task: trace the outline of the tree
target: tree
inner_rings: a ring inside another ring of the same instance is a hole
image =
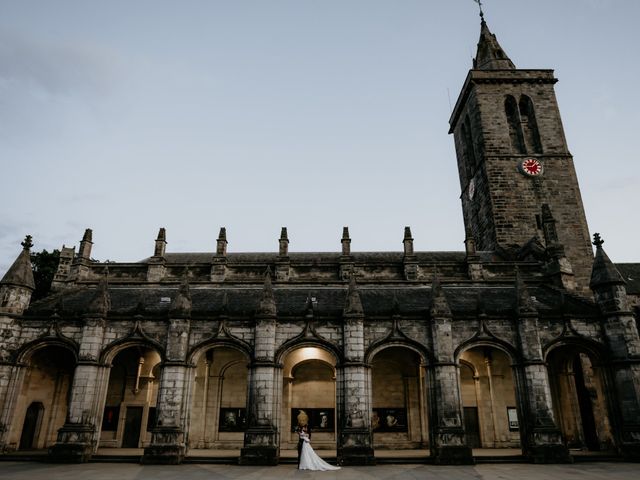
[[[60,251],[56,249],[51,252],[44,249],[40,252],[31,253],[31,261],[35,284],[35,289],[32,295],[32,302],[45,297],[49,294],[51,288],[51,284],[58,267]]]

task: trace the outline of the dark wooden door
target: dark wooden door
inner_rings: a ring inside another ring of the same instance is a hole
[[[44,405],[40,402],[32,402],[28,408],[25,416],[19,447],[20,450],[24,450],[33,449],[35,446],[36,435],[39,428],[44,410]]]
[[[138,448],[139,446],[143,409],[143,407],[135,406],[137,407],[127,407],[126,410],[125,423],[123,435],[122,448]]]
[[[480,448],[481,446],[479,428],[478,410],[477,407],[464,407],[464,423],[465,431],[467,439],[468,446],[472,448]]]

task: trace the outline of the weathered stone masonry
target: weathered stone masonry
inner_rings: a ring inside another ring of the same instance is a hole
[[[410,228],[405,228],[399,252],[352,252],[348,227],[342,231],[340,251],[328,253],[290,253],[288,230],[283,227],[274,253],[229,253],[226,228],[221,228],[214,253],[167,253],[167,232],[160,228],[151,257],[136,263],[92,262],[93,231],[87,229],[77,250],[64,247],[50,296],[31,304],[34,283],[30,262],[31,237],[0,282],[0,443],[3,452],[47,448],[53,461],[86,462],[101,447],[139,448],[143,463],[181,463],[188,454],[209,449],[236,449],[242,465],[276,465],[283,449],[295,449],[295,424],[312,424],[315,447],[335,449],[342,465],[372,465],[380,449],[429,449],[431,462],[442,464],[473,463],[472,448],[520,448],[527,460],[538,462],[571,462],[571,449],[606,450],[632,460],[640,458],[640,341],[637,321],[640,290],[640,267],[636,264],[613,265],[597,233],[594,258],[573,164],[562,130],[551,70],[517,70],[483,20],[477,54],[450,121],[458,158],[466,236],[463,252],[415,252]],[[523,170],[527,159],[535,169]]]

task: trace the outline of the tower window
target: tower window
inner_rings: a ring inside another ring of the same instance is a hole
[[[505,111],[508,123],[509,133],[512,149],[515,153],[526,154],[526,149],[520,116],[518,106],[514,97],[510,95],[505,98]]]
[[[461,128],[461,131],[463,139],[463,149],[466,169],[465,169],[468,179],[470,179],[477,166],[473,142],[473,137],[471,131],[471,125],[469,116],[467,114]]]
[[[542,153],[540,137],[534,112],[533,104],[529,96],[523,95],[522,94],[519,105],[520,120],[525,141],[528,152],[533,153]]]

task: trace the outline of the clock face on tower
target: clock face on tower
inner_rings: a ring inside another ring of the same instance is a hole
[[[543,169],[542,165],[540,161],[534,158],[525,158],[519,165],[519,170],[525,175],[534,177],[542,175]]]

